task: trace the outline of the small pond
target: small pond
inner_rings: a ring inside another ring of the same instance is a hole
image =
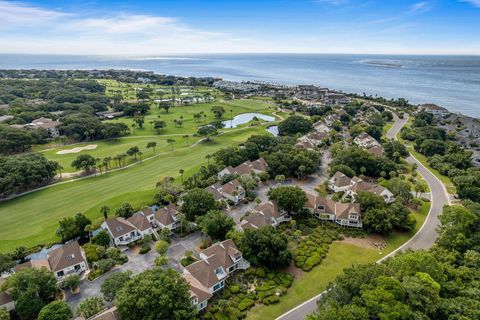
[[[222,121],[226,128],[235,128],[240,125],[243,124],[250,122],[255,117],[261,120],[269,122],[275,121],[275,117],[258,113],[243,113],[245,114],[240,114],[236,116],[231,120]]]
[[[279,133],[278,128],[278,126],[271,126],[266,129],[266,130],[271,133],[276,137],[277,137]]]

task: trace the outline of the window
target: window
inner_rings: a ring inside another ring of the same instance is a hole
[[[123,241],[124,240],[122,235],[119,239],[119,241]]]
[[[325,206],[323,205],[318,205],[318,207],[317,208],[322,211],[325,211]]]
[[[75,271],[79,271],[81,267],[80,266],[79,264],[78,264],[74,266]]]
[[[213,287],[213,291],[216,291],[220,289],[224,286],[224,282],[223,281],[218,283]]]
[[[358,215],[350,214],[349,216],[349,220],[358,220]]]
[[[57,276],[60,277],[64,276],[64,274],[63,270],[58,272],[57,271]]]

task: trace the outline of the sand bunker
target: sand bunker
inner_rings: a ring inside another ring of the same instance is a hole
[[[67,154],[76,153],[80,152],[84,150],[92,150],[97,148],[97,145],[89,145],[82,147],[78,147],[70,149],[58,151],[57,154]]]

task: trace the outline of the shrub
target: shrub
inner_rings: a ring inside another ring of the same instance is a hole
[[[240,287],[237,285],[231,285],[229,288],[230,292],[234,294],[238,293],[239,291],[240,293]]]
[[[73,291],[75,289],[79,287],[81,279],[79,275],[75,274],[68,276],[63,282],[63,287],[64,285],[67,289],[68,288]]]
[[[279,297],[276,295],[273,295],[269,296],[264,299],[263,299],[262,303],[263,303],[267,305],[271,304],[276,303],[279,301]]]
[[[121,253],[120,249],[111,247],[106,250],[106,257],[114,260],[116,264],[122,264],[127,262],[128,261],[128,257],[124,254]]]
[[[99,270],[100,274],[103,274],[107,272],[112,269],[115,265],[115,261],[112,259],[102,259],[95,264],[97,270]]]
[[[155,246],[155,250],[161,255],[165,255],[167,252],[169,245],[170,244],[166,241],[164,240],[160,240],[156,242]]]
[[[144,243],[139,251],[139,254],[144,254],[148,253],[151,249],[150,245],[148,243]]]
[[[238,308],[241,311],[243,311],[249,308],[254,305],[255,302],[252,299],[246,298],[239,303]]]
[[[160,267],[161,266],[167,265],[168,261],[168,257],[165,255],[161,255],[156,257],[154,263],[155,261],[155,265]]]

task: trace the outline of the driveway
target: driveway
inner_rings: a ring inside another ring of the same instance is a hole
[[[425,222],[416,234],[412,238],[399,248],[388,255],[377,261],[377,263],[382,261],[394,255],[398,252],[408,250],[417,250],[430,248],[434,243],[438,235],[437,228],[440,224],[438,218],[443,210],[443,206],[449,204],[449,197],[445,187],[438,178],[434,175],[416,159],[411,155],[406,159],[410,163],[417,163],[418,167],[417,170],[422,176],[428,185],[431,191],[431,207]],[[317,302],[325,292],[325,291],[278,317],[276,320],[292,320],[305,319],[307,315],[314,313],[317,309]],[[397,134],[406,123],[408,118],[401,119],[393,112],[395,122],[387,133],[387,137],[391,139],[396,139]]]
[[[124,252],[128,256],[129,260],[127,263],[116,267],[92,281],[86,279],[81,282],[80,287],[80,293],[73,295],[67,290],[65,290],[66,296],[66,301],[73,310],[75,310],[79,303],[88,297],[97,296],[102,296],[100,289],[103,282],[114,273],[119,272],[123,272],[129,270],[134,274],[140,273],[150,268],[154,265],[154,261],[158,254],[155,250],[152,243],[152,251],[142,255],[136,253],[130,249]],[[201,235],[198,231],[183,237],[172,236],[170,245],[167,252],[169,259],[168,267],[175,269],[180,272],[184,269],[179,263],[180,259],[184,256],[185,252],[189,250],[195,252],[195,248],[201,244]]]

